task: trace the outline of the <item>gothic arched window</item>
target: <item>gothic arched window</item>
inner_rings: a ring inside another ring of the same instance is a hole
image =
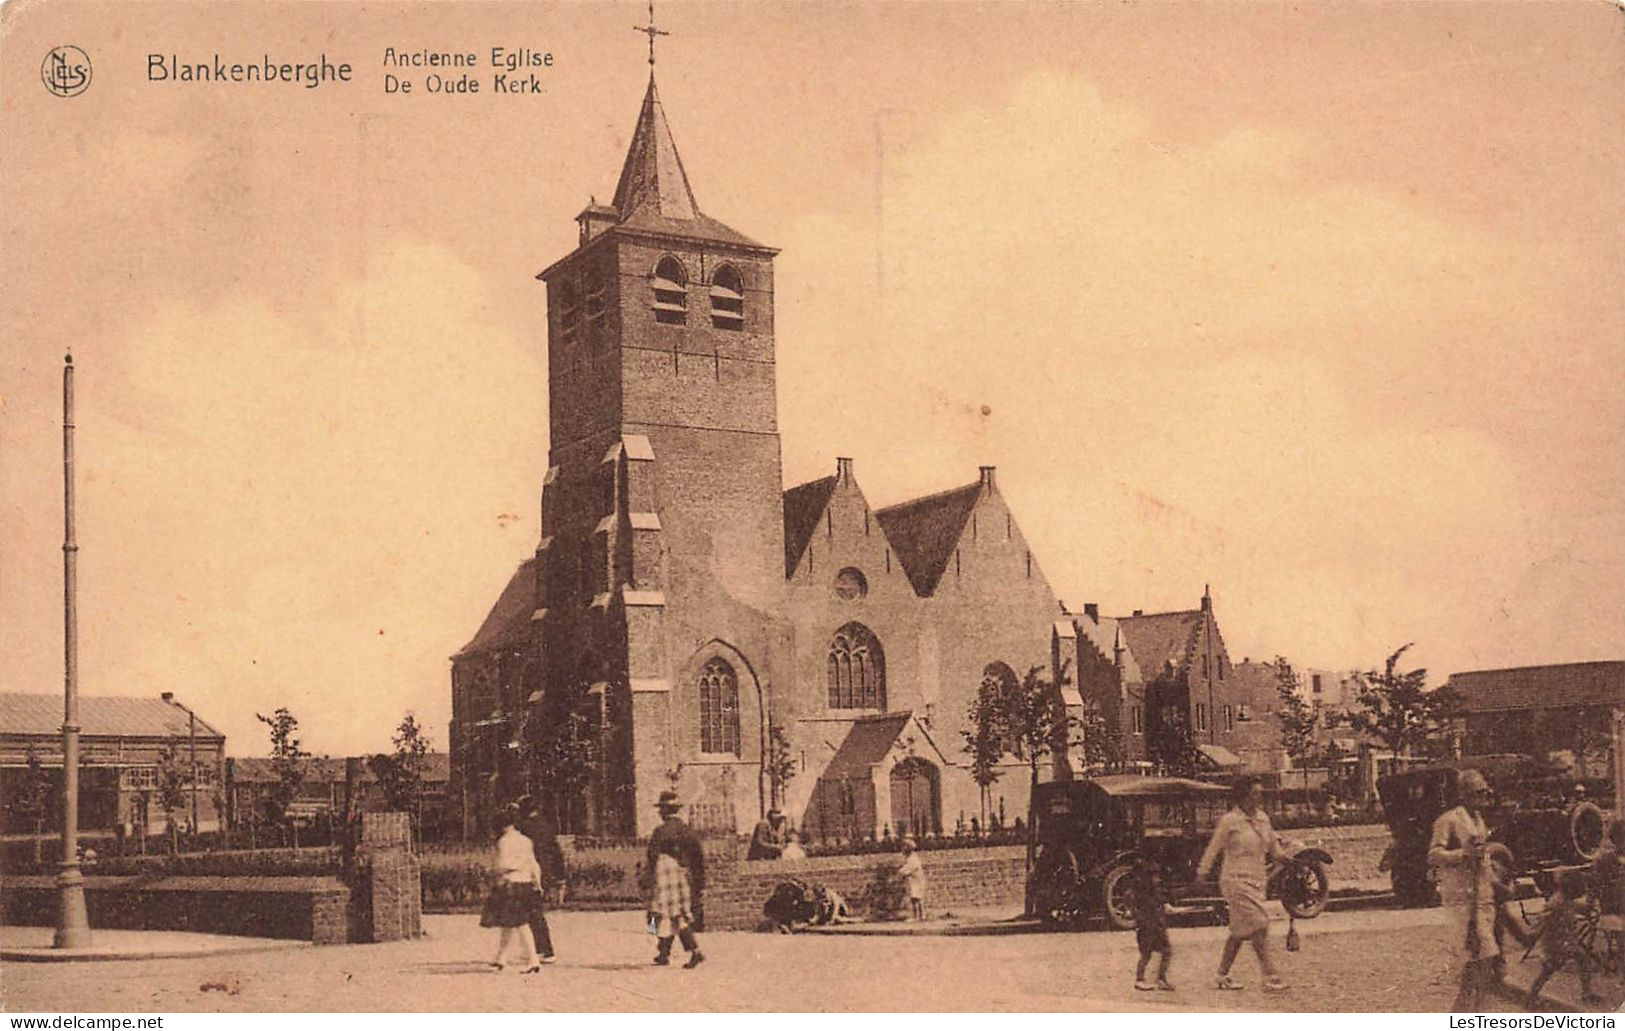
[[[879,642],[869,629],[858,623],[849,623],[839,630],[831,643],[828,656],[828,704],[831,709],[886,709],[885,669],[883,652]]]
[[[681,264],[674,257],[666,256],[657,264],[652,282],[654,299],[653,311],[657,321],[666,324],[686,324],[686,273]]]
[[[737,676],[731,665],[719,657],[713,657],[703,666],[699,680],[701,753],[740,755],[739,701]]]
[[[742,330],[744,320],[744,285],[741,276],[732,266],[724,265],[718,269],[712,278],[710,293],[712,323],[717,328],[732,330]]]

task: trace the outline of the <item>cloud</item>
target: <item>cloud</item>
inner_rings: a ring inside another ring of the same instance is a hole
[[[778,280],[787,469],[793,480],[823,474],[832,448],[858,456],[858,476],[877,504],[972,479],[975,465],[994,462],[1048,576],[1068,601],[1101,600],[1111,609],[1189,607],[1212,580],[1234,645],[1257,655],[1283,651],[1326,666],[1370,662],[1424,630],[1439,662],[1471,658],[1463,643],[1501,633],[1486,653],[1549,655],[1519,624],[1484,630],[1487,605],[1516,607],[1520,571],[1542,551],[1531,527],[1558,517],[1542,505],[1527,440],[1534,429],[1563,433],[1527,402],[1529,377],[1583,371],[1587,356],[1542,351],[1562,323],[1561,244],[1515,248],[1484,225],[1394,193],[1314,174],[1304,138],[1243,126],[1208,141],[1170,143],[1132,110],[1106,102],[1083,80],[1039,72],[1001,101],[938,119],[917,118],[892,132],[875,224],[806,218],[787,242]],[[1602,601],[1619,609],[1620,587]]]
[[[540,354],[489,317],[487,296],[475,272],[437,247],[401,239],[375,251],[372,274],[279,313],[265,297],[243,296],[204,308],[173,304],[127,328],[116,372],[106,363],[87,362],[79,375],[84,688],[87,693],[150,694],[173,689],[229,735],[235,751],[253,751],[263,736],[252,715],[285,704],[304,719],[304,743],[316,749],[383,748],[398,713],[415,708],[444,735],[449,656],[473,631],[501,587],[500,577],[533,549],[537,533],[536,495],[545,454]],[[32,656],[43,682],[52,659]],[[31,605],[27,620],[54,609]],[[51,467],[45,452],[28,465]]]

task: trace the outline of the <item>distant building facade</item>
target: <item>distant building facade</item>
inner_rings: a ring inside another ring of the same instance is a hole
[[[1600,661],[1453,673],[1443,688],[1455,695],[1464,731],[1461,750],[1467,755],[1506,753],[1539,754],[1571,752],[1585,776],[1605,776],[1609,770],[1611,712],[1625,706],[1625,661]]]
[[[303,778],[297,795],[286,814],[303,826],[315,826],[324,830],[343,823],[347,813],[381,812],[388,808],[368,756],[347,758],[312,757],[303,761]],[[225,797],[229,825],[234,832],[249,832],[269,823],[267,803],[278,780],[270,757],[232,757],[225,759]],[[457,835],[460,831],[460,812],[449,791],[450,763],[446,753],[429,752],[423,782],[421,835],[428,840]]]
[[[178,829],[191,826],[195,804],[198,831],[215,831],[221,826],[224,734],[174,701],[159,698],[80,696],[80,829],[140,837],[167,832],[172,821]],[[60,830],[61,809],[63,697],[59,694],[0,693],[0,799],[4,799],[6,833],[36,833],[36,820],[19,812],[15,802],[24,795],[32,756],[51,783],[43,829]],[[186,777],[182,806],[166,816],[160,803],[159,788],[163,755],[167,751]]]

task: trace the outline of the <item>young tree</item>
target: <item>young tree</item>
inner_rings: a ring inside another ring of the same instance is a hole
[[[35,867],[43,864],[42,854],[44,831],[49,809],[52,779],[33,747],[29,746],[25,753],[25,766],[20,778],[14,796],[6,803],[15,820],[33,828],[33,850]]]
[[[1035,666],[1030,668],[1020,681],[1006,680],[999,694],[996,722],[1006,740],[1012,743],[1014,754],[1025,761],[1029,769],[1029,804],[1027,818],[1026,868],[1031,871],[1036,847],[1034,820],[1039,772],[1044,761],[1071,740],[1074,720],[1067,712],[1059,690],[1069,681],[1066,670],[1062,670],[1057,683],[1043,675],[1042,667]]]
[[[1274,662],[1276,672],[1279,707],[1276,714],[1281,730],[1282,747],[1295,766],[1307,765],[1316,752],[1315,734],[1319,721],[1319,714],[1302,698],[1300,678],[1290,663],[1283,657],[1277,656]]]
[[[578,682],[561,690],[544,695],[539,712],[532,719],[529,713],[520,738],[523,759],[529,762],[535,787],[553,801],[556,828],[573,830],[579,801],[593,782],[599,762],[599,729],[590,714],[590,684]]]
[[[296,736],[299,723],[286,707],[279,707],[270,717],[256,713],[256,719],[268,726],[271,743],[270,757],[275,781],[262,800],[270,822],[280,825],[287,824],[297,845],[297,834],[291,823],[289,809],[298,795],[306,774],[306,764],[311,754],[302,749],[300,741]]]
[[[797,773],[797,766],[786,734],[782,726],[770,722],[768,737],[768,749],[764,761],[765,770],[769,780],[772,805],[779,806],[783,805],[788,786]]]
[[[421,835],[422,798],[425,777],[428,771],[429,744],[422,726],[411,712],[406,712],[392,737],[393,753],[374,755],[369,761],[386,803],[391,810],[409,813],[414,833]]]
[[[1182,712],[1175,708],[1168,708],[1160,718],[1150,722],[1147,735],[1147,752],[1151,761],[1175,776],[1192,776],[1201,768],[1203,757],[1196,744],[1191,726]]]
[[[1400,673],[1398,665],[1403,655],[1412,645],[1407,643],[1389,656],[1382,672],[1371,671],[1363,676],[1357,699],[1361,708],[1350,714],[1349,723],[1356,731],[1374,736],[1397,756],[1412,756],[1418,748],[1441,736],[1450,713],[1449,697],[1439,692],[1429,692],[1426,688],[1427,671],[1423,668]]]
[[[980,790],[981,813],[980,828],[988,827],[988,804],[989,790],[1002,774],[997,765],[1003,756],[1006,737],[1003,725],[1003,707],[1007,684],[989,668],[967,713],[966,721],[968,728],[960,730],[965,743],[964,750],[971,758],[970,774]]]
[[[190,771],[179,753],[177,742],[171,740],[160,747],[157,756],[157,771],[156,798],[160,811],[164,814],[171,855],[179,853],[179,829],[175,815],[185,808],[187,800],[187,791],[190,785]]]

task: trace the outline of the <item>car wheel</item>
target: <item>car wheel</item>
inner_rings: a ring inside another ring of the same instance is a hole
[[[1580,802],[1572,808],[1569,814],[1569,839],[1575,855],[1587,862],[1595,861],[1601,853],[1606,823],[1602,810],[1592,802]]]
[[[1133,891],[1133,866],[1122,864],[1109,869],[1102,881],[1102,910],[1109,927],[1118,930],[1132,930],[1136,925]]]
[[[1325,909],[1329,893],[1329,881],[1326,871],[1320,863],[1306,860],[1292,862],[1291,868],[1284,872],[1281,888],[1282,905],[1292,917],[1299,919],[1310,919],[1318,915]]]
[[[1086,909],[1081,903],[1083,894],[1075,858],[1069,851],[1055,858],[1041,857],[1031,886],[1030,905],[1032,911],[1045,926],[1054,929],[1073,929],[1081,926],[1086,918]]]

